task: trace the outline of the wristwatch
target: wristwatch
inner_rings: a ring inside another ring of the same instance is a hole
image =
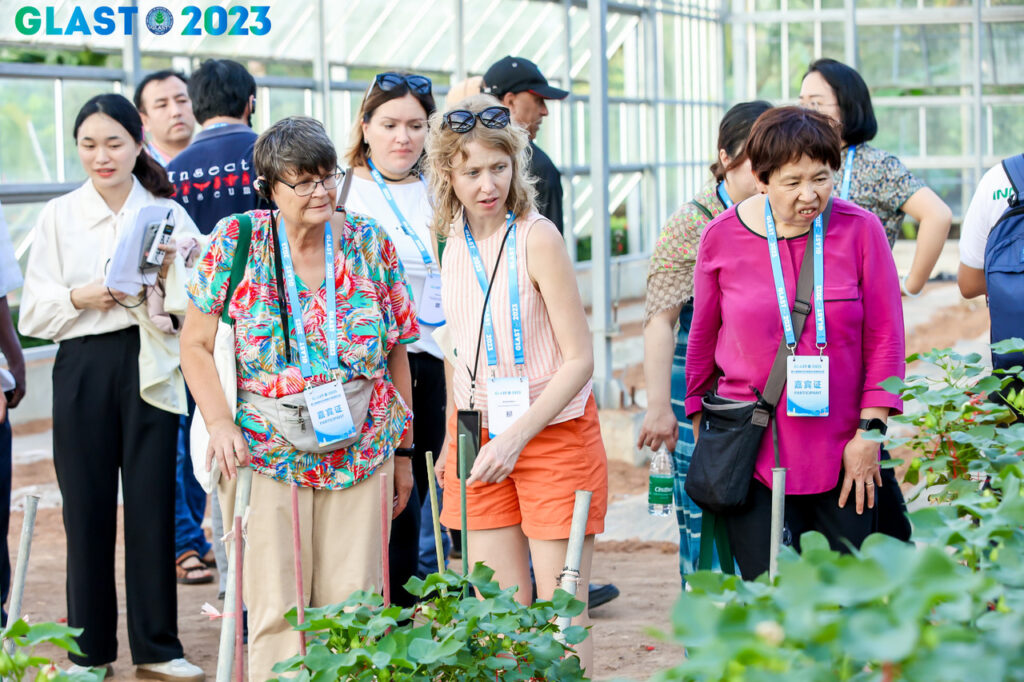
[[[879,418],[874,418],[872,419],[860,419],[858,428],[867,431],[877,430],[883,435],[885,435],[887,431],[887,426],[886,422]]]
[[[395,457],[402,457],[411,458],[414,456],[415,452],[414,448],[407,448],[397,447],[395,450]]]

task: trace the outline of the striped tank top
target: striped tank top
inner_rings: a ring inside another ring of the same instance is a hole
[[[451,232],[444,250],[441,270],[443,307],[457,355],[454,371],[454,401],[457,409],[469,409],[471,380],[470,374],[477,348],[484,296],[470,258],[463,228],[459,221]],[[517,222],[516,239],[517,262],[526,372],[529,382],[531,404],[537,399],[563,361],[542,296],[528,275],[527,242],[531,231],[538,222],[548,220],[535,212]],[[493,368],[495,376],[515,376],[517,372],[513,352],[507,254],[503,252],[501,264],[497,268],[490,299],[490,309],[494,327],[497,367],[488,367],[485,343],[481,337],[475,393],[474,408],[483,411],[483,423],[487,424],[487,380]],[[495,271],[495,264],[505,231],[504,226],[491,236],[477,242],[487,278]],[[592,380],[588,380],[584,387],[550,423],[557,424],[582,416],[592,389]]]

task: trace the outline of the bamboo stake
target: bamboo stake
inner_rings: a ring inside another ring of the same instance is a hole
[[[24,509],[23,522],[15,571],[7,624],[9,626],[17,621],[21,616],[21,612],[27,568],[31,547],[39,499],[37,495],[27,495],[24,499]],[[13,651],[13,640],[8,639],[3,646],[9,654]]]
[[[439,509],[436,477],[432,452],[428,451],[426,454],[426,465],[428,476],[429,491],[436,556],[438,568],[438,573],[444,573],[444,551],[439,519]]]
[[[298,626],[304,624],[304,609],[305,605],[301,549],[301,536],[299,510],[298,489],[297,485],[294,481],[291,485],[291,499],[294,565],[296,587],[297,621]],[[302,656],[306,656],[306,642],[304,632],[299,631],[299,651]]]
[[[388,475],[382,472],[380,478],[381,504],[380,502],[381,516],[382,554],[383,582],[382,591],[385,608],[391,605],[390,586],[389,543],[388,514],[393,505],[392,496],[388,494]]]

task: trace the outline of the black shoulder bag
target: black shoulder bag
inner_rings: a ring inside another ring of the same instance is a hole
[[[767,428],[771,423],[776,466],[780,460],[776,422],[773,417],[786,380],[786,358],[789,352],[783,335],[763,393],[751,386],[758,399],[754,401],[740,401],[722,397],[713,390],[708,392],[702,400],[702,415],[697,442],[685,483],[685,493],[702,508],[718,515],[736,511],[746,500],[761,442]],[[806,320],[812,309],[810,303],[813,293],[813,248],[809,238],[800,272],[792,315],[795,338],[799,339]],[[831,198],[822,217],[826,231],[832,207]]]

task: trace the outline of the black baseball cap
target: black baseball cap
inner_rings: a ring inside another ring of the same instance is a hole
[[[533,62],[521,57],[506,56],[495,63],[489,68],[483,77],[485,86],[483,91],[500,99],[505,93],[516,93],[529,91],[545,99],[563,99],[570,95],[567,91],[551,86],[539,69]]]

